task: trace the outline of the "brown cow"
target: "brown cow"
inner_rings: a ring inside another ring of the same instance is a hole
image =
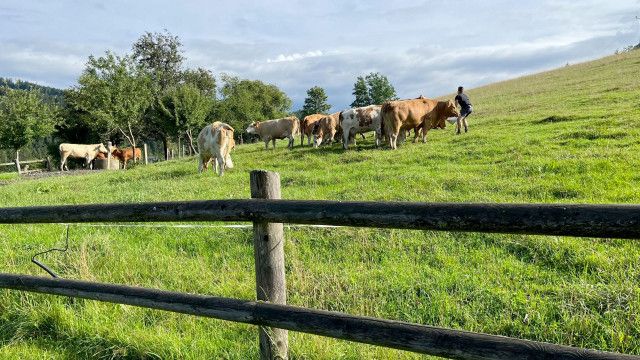
[[[324,143],[331,143],[337,138],[341,137],[341,129],[339,123],[339,119],[340,111],[332,114],[325,116],[319,120],[315,123],[312,131],[313,137],[313,146],[317,147]]]
[[[246,129],[246,133],[259,135],[261,139],[265,142],[265,149],[268,149],[269,140],[273,142],[273,147],[275,150],[275,143],[276,139],[282,139],[289,138],[288,148],[293,148],[294,142],[294,137],[300,133],[300,122],[298,118],[294,116],[290,116],[285,118],[263,121],[258,121],[254,122]]]
[[[126,169],[126,165],[129,160],[134,158],[133,156],[133,152],[131,147],[126,147],[121,150],[116,148],[112,150],[112,155],[117,158],[119,159],[119,161],[123,163],[123,169]],[[136,161],[140,160],[142,156],[141,149],[139,148],[135,148],[135,157],[134,161]]]
[[[405,131],[422,127],[422,139],[425,143],[428,130],[437,127],[444,127],[446,118],[453,116],[459,116],[459,112],[452,100],[444,101],[440,101],[423,98],[417,99],[393,101],[385,102],[382,106],[382,121],[383,133],[388,138],[391,149],[397,149],[397,141],[400,133]]]
[[[311,144],[312,132],[314,125],[321,119],[327,115],[324,114],[314,114],[305,116],[301,122],[300,126],[301,136],[301,146],[304,146],[304,140],[305,134],[307,137],[307,141],[309,147]]]

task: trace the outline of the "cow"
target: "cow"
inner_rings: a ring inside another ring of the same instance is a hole
[[[66,163],[68,158],[82,158],[86,160],[84,166],[88,166],[91,170],[93,167],[90,163],[96,158],[99,153],[108,154],[107,148],[102,144],[92,144],[88,145],[84,144],[79,144],[61,143],[59,146],[59,151],[61,160],[60,171],[68,170],[68,167]]]
[[[217,121],[204,127],[199,134],[197,140],[199,151],[199,157],[198,172],[201,173],[207,169],[209,162],[214,161],[213,169],[221,177],[224,173],[225,167],[230,169],[234,166],[230,156],[230,151],[235,148],[234,133],[234,129],[228,124]]]
[[[355,146],[355,134],[362,134],[371,131],[375,131],[376,135],[376,146],[380,146],[381,132],[381,118],[380,113],[381,109],[381,105],[371,105],[347,110],[340,113],[339,118],[340,127],[343,129],[343,148],[348,149],[349,140],[353,138]]]
[[[339,119],[340,111],[332,114],[325,116],[315,123],[312,131],[313,137],[313,146],[317,148],[319,146],[324,143],[332,143],[336,137],[340,135],[338,130],[341,130],[339,123]]]
[[[123,163],[123,169],[126,169],[127,162],[131,159],[134,159],[134,161],[139,161],[142,157],[142,153],[140,148],[135,148],[135,160],[134,157],[134,152],[131,147],[124,147],[122,150],[117,148],[112,149],[112,154],[115,158],[119,159],[119,161]]]
[[[292,150],[294,143],[294,137],[300,133],[300,122],[298,118],[294,116],[289,116],[289,117],[264,121],[257,121],[250,124],[246,131],[249,134],[257,134],[265,144],[265,149],[268,149],[269,141],[272,141],[274,150],[276,139],[289,139],[288,146]]]
[[[459,116],[459,112],[452,100],[440,101],[423,98],[416,99],[392,101],[385,102],[382,106],[381,112],[382,120],[382,133],[388,138],[391,149],[396,149],[399,135],[407,130],[422,128],[422,141],[426,142],[427,132],[431,129],[437,127],[444,127],[446,118],[453,116]],[[414,140],[417,140],[417,133]]]
[[[311,139],[313,135],[312,132],[315,124],[321,119],[327,115],[321,114],[313,114],[304,117],[300,124],[301,140],[301,146],[304,146],[304,137],[307,136],[307,143],[309,147],[311,144]]]

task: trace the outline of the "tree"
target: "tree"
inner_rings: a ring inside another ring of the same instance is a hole
[[[373,103],[369,95],[369,90],[366,82],[364,77],[359,76],[354,84],[353,95],[355,96],[355,100],[351,103],[350,107],[361,107],[370,105]]]
[[[58,107],[48,103],[43,100],[43,96],[38,90],[19,90],[3,89],[4,96],[0,97],[0,147],[15,150],[17,159],[20,149],[32,142],[34,140],[48,136],[52,133],[54,125],[58,120]]]
[[[285,93],[274,85],[264,83],[257,80],[247,80],[225,74],[221,74],[222,85],[219,92],[221,96],[221,100],[216,103],[216,107],[214,113],[214,117],[229,124],[236,129],[242,130],[235,133],[241,135],[243,130],[252,122],[261,120],[278,118],[286,116],[289,112],[292,103]]]
[[[332,107],[327,103],[327,96],[323,88],[316,86],[314,86],[307,91],[307,96],[304,103],[302,110],[302,117],[309,115],[319,113],[324,113]]]
[[[147,32],[138,39],[133,45],[133,58],[143,69],[149,73],[157,94],[161,94],[171,86],[178,83],[181,76],[181,70],[184,59],[181,53],[182,44],[177,36],[173,36],[166,30],[162,33],[155,33]]]
[[[158,103],[160,109],[166,117],[173,120],[168,131],[186,135],[191,149],[195,154],[196,150],[193,143],[193,129],[197,130],[204,126],[212,110],[214,104],[214,100],[211,96],[194,85],[189,83],[185,83],[169,91]]]
[[[135,148],[139,136],[144,130],[143,116],[152,103],[153,96],[151,82],[149,76],[128,56],[121,57],[108,52],[102,57],[90,56],[86,67],[78,81],[78,86],[72,90],[70,95],[74,100],[73,104],[77,111],[86,112],[97,125],[109,129],[110,133],[119,132]]]
[[[368,91],[370,99],[372,104],[381,104],[386,101],[398,99],[394,88],[389,81],[386,76],[385,76],[377,72],[368,74],[365,78],[368,87]]]
[[[166,161],[169,156],[169,139],[174,134],[165,132],[166,129],[172,129],[172,119],[165,117],[158,104],[170,88],[177,85],[182,76],[181,72],[184,59],[182,55],[182,44],[177,36],[171,34],[166,30],[161,33],[146,32],[132,45],[133,58],[150,77],[154,95],[153,106],[149,107],[145,114],[146,132],[162,140]]]
[[[196,70],[188,69],[181,73],[182,82],[186,84],[190,84],[196,87],[202,94],[211,98],[215,100],[216,90],[216,81],[213,75],[209,70],[201,68],[194,69]]]

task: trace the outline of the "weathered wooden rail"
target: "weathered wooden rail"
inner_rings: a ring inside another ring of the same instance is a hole
[[[23,165],[42,163],[45,168],[50,171],[51,169],[51,159],[48,157],[44,159],[22,161],[17,158],[12,162],[6,163],[0,163],[0,166],[15,166],[16,170],[18,174],[26,173],[30,171],[22,168]]]
[[[288,358],[288,330],[303,332],[457,359],[640,359],[635,356],[462,331],[290,306],[286,305],[286,283],[284,274],[283,223],[435,230],[640,239],[640,205],[474,204],[394,203],[280,200],[279,178],[278,174],[255,170],[251,175],[251,200],[228,200],[60,206],[48,206],[0,209],[0,224],[31,223],[124,222],[208,221],[252,221],[254,225],[254,252],[256,263],[256,294],[258,301],[250,301],[63,279],[54,279],[12,274],[0,274],[0,288],[12,289],[83,298],[145,307],[252,324],[260,326],[259,339],[262,359]]]

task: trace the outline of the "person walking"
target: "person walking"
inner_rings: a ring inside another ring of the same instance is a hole
[[[468,96],[464,94],[464,90],[463,86],[459,86],[457,94],[455,100],[456,105],[460,106],[460,115],[457,120],[456,125],[456,134],[461,134],[461,125],[463,125],[465,133],[468,132],[468,125],[466,119],[473,111],[473,108]]]

